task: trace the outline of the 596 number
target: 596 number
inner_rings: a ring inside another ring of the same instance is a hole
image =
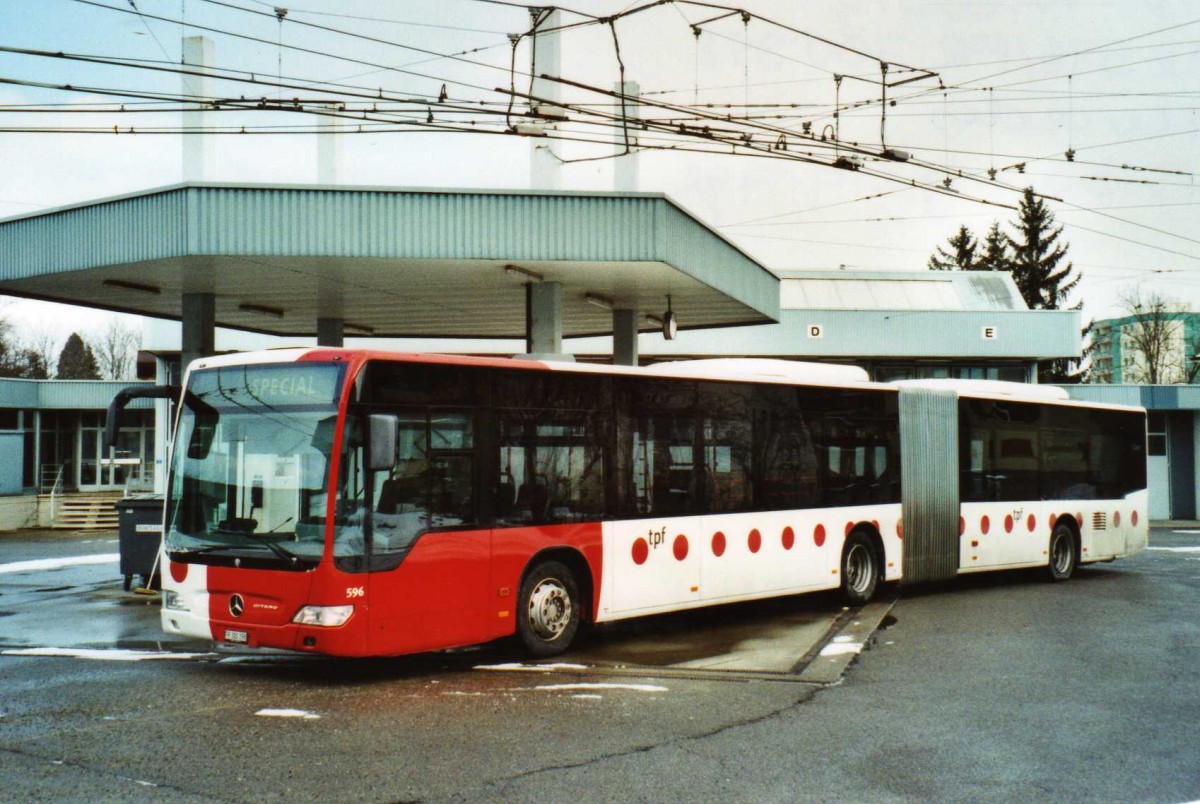
[[[360,587],[348,587],[346,590],[346,595],[347,599],[361,598],[365,596],[365,587],[358,586]]]

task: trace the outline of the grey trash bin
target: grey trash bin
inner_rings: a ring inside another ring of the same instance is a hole
[[[155,561],[162,536],[163,495],[138,495],[120,499],[115,505],[119,515],[119,562],[120,572],[124,577],[124,587],[126,591],[131,589],[133,575],[142,575],[145,588],[150,588],[158,579],[150,577],[155,573]]]

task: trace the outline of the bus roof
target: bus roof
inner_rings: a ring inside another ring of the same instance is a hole
[[[926,388],[950,390],[960,397],[1056,404],[1064,406],[1133,411],[1145,411],[1142,407],[1074,400],[1060,387],[990,380],[944,379],[903,380],[884,383],[870,381],[866,371],[856,366],[760,358],[724,358],[671,361],[644,367],[632,367],[548,359],[489,357],[326,347],[283,347],[273,349],[203,358],[193,364],[194,368],[340,359],[351,363],[368,360],[386,360],[453,365],[642,377],[754,382],[769,384],[802,385],[895,391],[905,388]]]
[[[644,367],[632,367],[529,358],[479,357],[430,353],[413,353],[325,347],[285,347],[270,350],[247,352],[204,358],[193,364],[194,369],[245,364],[324,360],[338,357],[349,362],[359,360],[391,360],[511,369],[531,369],[563,372],[707,380],[722,380],[770,383],[872,388],[895,391],[894,386],[870,382],[866,371],[856,366],[755,358],[727,358],[671,361]]]

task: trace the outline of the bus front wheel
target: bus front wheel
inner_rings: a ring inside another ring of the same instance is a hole
[[[568,649],[578,630],[580,621],[580,610],[578,586],[570,569],[558,561],[549,560],[539,563],[528,572],[522,582],[518,602],[517,629],[520,639],[533,656],[542,657],[557,655]]]
[[[854,531],[846,540],[841,561],[841,594],[850,605],[862,605],[870,601],[876,590],[880,575],[880,565],[874,546],[868,537],[860,531]]]
[[[1076,567],[1078,560],[1073,532],[1066,525],[1057,524],[1052,531],[1049,544],[1049,560],[1047,570],[1047,578],[1052,581],[1065,581],[1071,577]]]

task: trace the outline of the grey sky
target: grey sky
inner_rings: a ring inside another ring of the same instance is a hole
[[[947,91],[928,79],[889,91],[886,143],[959,172],[950,185],[957,192],[1015,206],[1018,195],[987,182],[987,169],[996,168],[998,181],[1064,199],[1051,204],[1084,280],[1079,293],[1089,317],[1113,314],[1120,294],[1138,282],[1200,308],[1200,195],[1194,181],[1200,147],[1200,85],[1200,7],[1189,1],[1035,2],[763,2],[745,2],[746,9],[887,61],[937,71]],[[834,168],[754,157],[653,151],[641,154],[641,189],[667,193],[772,268],[923,269],[929,254],[963,223],[981,236],[996,219],[1006,225],[1015,213]],[[258,43],[214,32],[216,64],[254,72],[383,87],[389,92],[436,93],[444,81],[452,98],[479,98],[508,83],[509,33],[528,27],[526,11],[472,0],[397,3],[297,1],[282,26],[260,0],[228,0],[263,17],[203,0],[136,0],[143,13],[259,38]],[[786,116],[766,123],[799,128],[799,118],[834,104],[878,98],[878,87],[847,77],[837,89],[831,74],[876,76],[878,61],[841,52],[796,34],[735,18],[707,25],[698,41],[687,27],[716,13],[680,4],[625,18],[617,26],[627,79],[637,80],[648,97],[676,104],[735,104],[734,115],[749,101],[755,114]],[[181,176],[179,135],[0,133],[0,217],[178,182]],[[528,181],[528,139],[443,133],[383,133],[342,136],[340,182],[353,185],[524,187]],[[71,0],[10,0],[0,5],[0,45],[178,62],[181,26]],[[307,183],[316,181],[314,136],[218,136],[210,180]],[[178,76],[0,53],[0,79],[177,93]],[[0,127],[179,127],[179,115],[17,113],[12,105],[114,100],[8,84],[0,87]],[[619,77],[611,31],[599,26],[563,35],[563,76],[608,87]],[[105,315],[16,301],[2,312],[20,325],[98,329]],[[878,104],[842,114],[839,139],[880,148]],[[610,189],[612,160],[568,163],[561,174],[567,189]],[[296,25],[304,20],[439,54],[481,49],[456,61]],[[222,112],[220,124],[308,123],[307,117]],[[608,147],[559,141],[551,146],[565,160],[605,155]],[[943,174],[878,162],[871,169],[937,185]],[[581,2],[575,7],[600,15],[627,8],[629,2]],[[279,42],[347,57],[336,59],[277,47]],[[270,94],[271,87],[230,87],[216,92]],[[813,118],[813,131],[833,132],[831,116]],[[94,0],[98,4],[129,10],[127,0]],[[528,54],[521,46],[517,69],[528,70]],[[568,99],[598,98],[567,89]],[[370,65],[404,66],[403,74]]]

